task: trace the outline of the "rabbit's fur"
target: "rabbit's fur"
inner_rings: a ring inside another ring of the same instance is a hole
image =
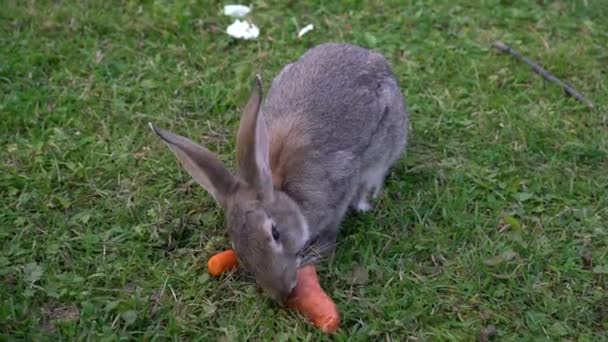
[[[273,81],[267,96],[263,101],[261,79],[257,77],[253,92],[243,112],[237,138],[237,175],[232,175],[210,151],[185,138],[150,125],[172,150],[185,168],[214,198],[226,211],[227,224],[233,247],[241,262],[273,299],[281,303],[295,286],[297,268],[310,259],[311,244],[322,249],[333,249],[340,224],[349,206],[362,211],[370,209],[369,200],[377,197],[389,168],[398,159],[405,148],[408,134],[408,112],[396,79],[384,57],[363,48],[347,44],[326,43],[312,48],[294,63],[287,65]]]

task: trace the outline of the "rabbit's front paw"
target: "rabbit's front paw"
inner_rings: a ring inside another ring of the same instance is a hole
[[[362,197],[356,205],[355,207],[358,212],[366,212],[372,209],[372,207],[371,205],[365,197]]]

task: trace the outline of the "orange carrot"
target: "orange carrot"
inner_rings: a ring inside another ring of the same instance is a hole
[[[287,306],[311,320],[314,325],[326,333],[333,333],[338,329],[340,322],[340,316],[335,304],[320,286],[315,267],[311,265],[298,269],[297,275],[298,281],[296,287],[287,299]],[[211,275],[216,276],[233,269],[238,266],[238,260],[233,250],[229,249],[212,256],[208,262],[208,270]]]
[[[315,267],[311,265],[299,269],[297,274],[298,282],[296,287],[288,298],[287,302],[288,306],[302,314],[312,321],[314,325],[326,333],[333,333],[338,329],[340,322],[340,316],[336,305],[320,286]]]
[[[238,266],[238,260],[233,250],[229,249],[213,255],[208,262],[208,270],[210,274],[214,276],[218,276],[225,272],[233,269]]]

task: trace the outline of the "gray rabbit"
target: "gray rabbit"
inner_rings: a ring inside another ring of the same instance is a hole
[[[307,253],[333,250],[340,225],[349,207],[359,211],[371,209],[370,200],[378,196],[389,168],[401,155],[406,145],[408,134],[408,112],[397,81],[386,59],[381,55],[360,47],[347,44],[325,43],[310,49],[297,61],[286,66],[273,81],[265,100],[262,94],[262,80],[257,76],[253,91],[243,111],[237,137],[237,174],[233,175],[210,151],[181,136],[150,126],[170,148],[190,175],[207,190],[226,212],[227,225],[232,244],[241,264],[255,277],[256,281],[275,300],[281,303],[296,285],[296,269],[312,259]]]

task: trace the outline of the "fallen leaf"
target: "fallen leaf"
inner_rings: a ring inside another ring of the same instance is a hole
[[[249,7],[244,5],[225,5],[224,8],[224,15],[234,17],[241,18],[246,16],[251,11]]]
[[[50,302],[42,305],[40,309],[42,316],[41,329],[47,332],[54,332],[56,328],[56,323],[70,322],[74,322],[78,320],[80,316],[80,312],[77,307],[73,304],[63,304],[54,302]]]
[[[94,315],[94,314],[96,310],[96,306],[92,303],[88,301],[86,301],[81,303],[81,316],[85,319],[89,318]]]
[[[487,342],[491,339],[490,338],[496,335],[497,331],[496,327],[493,325],[488,325],[482,329],[479,335],[478,340],[480,342]]]
[[[506,224],[511,228],[518,231],[522,229],[520,222],[514,217],[512,216],[506,216],[504,219],[505,224]]]
[[[207,303],[202,303],[203,312],[202,317],[209,317],[213,315],[215,313],[217,308],[215,304],[209,301],[205,302]]]
[[[526,201],[532,198],[533,196],[532,194],[524,192],[519,192],[514,194],[513,193],[513,198],[514,198],[519,201],[522,202]]]
[[[349,283],[353,285],[364,285],[368,283],[369,281],[369,272],[365,267],[358,265],[353,268],[353,269],[351,273],[349,274],[347,278]]]
[[[235,38],[248,40],[257,38],[260,32],[259,28],[254,24],[244,20],[242,21],[237,19],[227,28],[226,33],[231,36]]]
[[[210,278],[209,274],[207,273],[203,273],[197,280],[199,284],[203,284],[207,282]]]
[[[36,263],[29,263],[24,266],[24,279],[26,282],[33,283],[39,280],[43,274],[43,270],[41,266]]]
[[[593,268],[593,273],[598,274],[608,274],[608,266],[606,266],[598,265]]]
[[[153,82],[155,81],[149,79],[145,79],[140,83],[141,87],[148,89],[156,88],[157,86],[156,82]]]
[[[160,310],[161,306],[161,302],[163,295],[163,290],[161,289],[157,289],[150,297],[150,308],[149,312],[151,316],[154,316]]]
[[[306,34],[314,29],[314,25],[313,24],[309,24],[303,28],[298,32],[298,38],[299,38]]]
[[[134,292],[137,288],[137,285],[133,283],[128,283],[123,287],[123,291],[128,294],[130,294]]]
[[[369,46],[374,47],[377,45],[377,39],[375,36],[368,32],[365,32],[364,34],[364,38],[366,42]]]
[[[130,325],[134,323],[137,319],[137,312],[133,310],[130,310],[125,312],[121,315],[126,325]]]
[[[563,323],[557,322],[556,321],[549,329],[549,331],[553,336],[557,336],[561,337],[566,336],[569,334],[569,330]]]
[[[106,303],[104,310],[107,313],[109,313],[117,307],[121,303],[118,301],[110,301]]]
[[[583,254],[581,258],[582,258],[583,264],[583,269],[588,270],[589,270],[592,268],[593,258],[591,253],[589,252],[587,252]]]
[[[496,266],[502,263],[507,262],[512,260],[518,256],[517,252],[510,250],[508,250],[490,259],[484,261],[484,264],[490,266]]]

